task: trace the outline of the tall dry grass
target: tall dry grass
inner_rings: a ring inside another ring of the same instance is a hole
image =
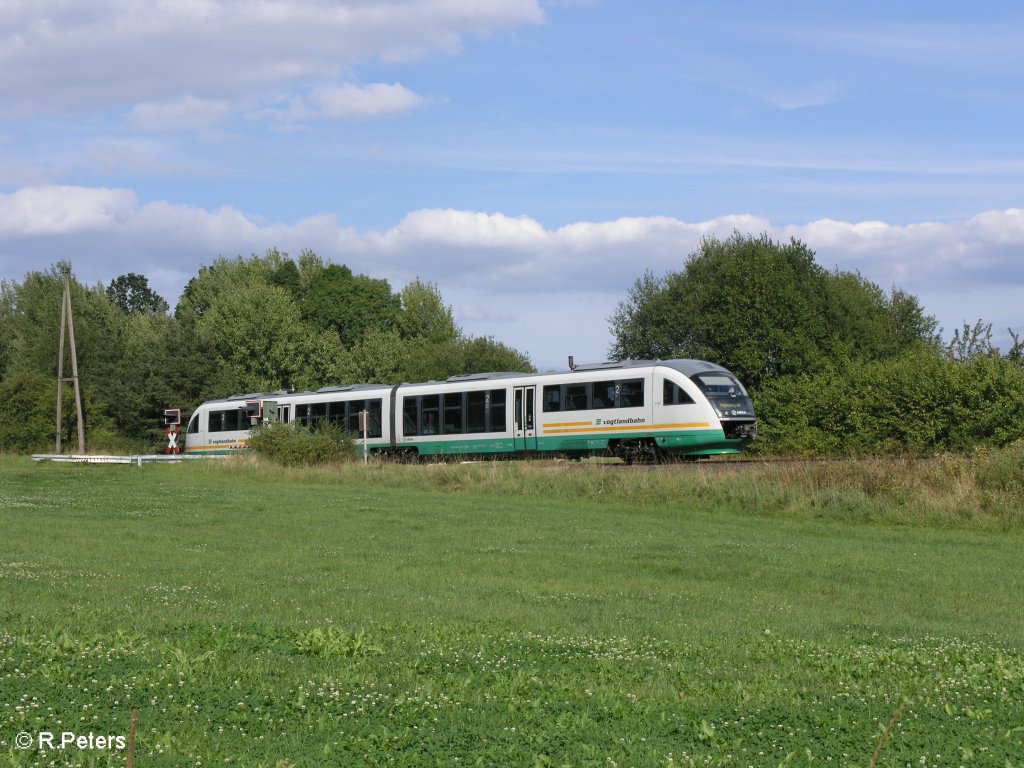
[[[740,512],[749,514],[987,530],[1018,530],[1024,527],[1024,444],[1015,444],[1007,448],[968,456],[946,455],[925,459],[881,458],[822,461],[736,463],[727,461],[661,466],[631,466],[554,461],[504,461],[407,465],[373,462],[368,467],[351,463],[309,468],[281,468],[251,455],[206,468],[211,472],[251,472],[313,483],[373,483],[451,493],[511,494],[524,499],[586,500],[637,506],[684,506],[691,509]]]

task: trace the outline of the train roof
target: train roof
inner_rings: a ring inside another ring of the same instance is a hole
[[[611,370],[661,366],[673,368],[688,376],[708,372],[728,372],[728,369],[716,364],[705,361],[692,359],[675,359],[671,360],[633,360],[613,361],[575,365],[572,369],[534,373],[514,372],[495,372],[451,376],[445,381],[453,382],[492,380],[513,377],[547,376],[554,375],[568,375],[603,370]],[[434,384],[443,382],[431,381],[424,384]]]
[[[367,391],[385,389],[390,389],[392,385],[380,384],[352,384],[348,385],[333,385],[324,387],[319,389],[314,392],[294,393],[292,394],[320,394],[361,391]]]
[[[729,372],[726,368],[716,364],[701,360],[689,359],[673,359],[671,360],[631,360],[615,361],[593,364],[583,364],[577,365],[571,370],[564,373],[570,373],[600,370],[608,370],[660,366],[669,367],[679,371],[688,376],[709,372]]]

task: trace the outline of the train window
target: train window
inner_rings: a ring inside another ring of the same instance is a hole
[[[445,434],[459,434],[463,432],[463,427],[464,419],[463,415],[464,405],[464,398],[463,393],[449,393],[444,395],[444,421],[443,425]]]
[[[467,432],[472,433],[487,432],[487,411],[489,403],[489,393],[484,391],[467,392]]]
[[[200,414],[195,412],[189,422],[187,430],[187,434],[195,434],[199,432]]]
[[[440,395],[426,395],[421,398],[420,421],[420,434],[425,435],[434,435],[439,433],[440,415]]]
[[[739,389],[736,382],[728,376],[717,374],[699,374],[692,377],[692,378],[698,386],[705,394],[716,395],[735,396],[739,394]]]
[[[210,412],[209,417],[209,432],[236,431],[242,429],[247,429],[249,425],[242,425],[241,412],[238,408],[234,409]]]
[[[343,401],[333,401],[326,404],[327,412],[326,417],[328,421],[344,428],[345,422],[345,413],[346,403]]]
[[[557,385],[553,386],[544,386],[543,391],[543,412],[557,412],[561,410],[561,387]]]
[[[492,390],[488,392],[490,403],[490,432],[504,432],[507,430],[506,399],[506,390]]]
[[[592,385],[592,408],[597,409],[614,408],[616,404],[616,382],[612,381],[594,382]]]
[[[295,419],[301,426],[309,426],[308,417],[308,405],[304,404],[299,404],[295,406]]]
[[[414,436],[419,434],[418,423],[418,409],[417,405],[418,399],[417,397],[404,398],[403,409],[403,433],[407,436]]]
[[[631,407],[642,407],[644,404],[644,381],[640,379],[618,382],[618,396],[617,401],[618,407],[628,408]]]
[[[366,400],[365,408],[368,412],[369,423],[368,426],[368,437],[373,438],[377,438],[382,437],[382,399]]]
[[[348,411],[345,421],[345,427],[346,431],[357,434],[361,437],[359,430],[359,414],[364,408],[364,401],[360,400],[358,401],[350,401],[347,403]]]
[[[308,418],[310,427],[315,427],[327,417],[327,403],[322,402],[320,403],[313,403],[309,405]]]
[[[692,404],[695,403],[690,396],[680,387],[675,383],[665,378],[663,388],[663,405]]]
[[[564,395],[563,400],[564,406],[564,410],[568,411],[573,410],[583,410],[587,409],[587,384],[580,384],[578,385],[568,385],[564,386]]]

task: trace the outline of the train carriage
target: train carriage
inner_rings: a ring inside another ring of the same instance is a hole
[[[739,452],[756,436],[755,414],[747,392],[733,374],[721,366],[699,360],[631,361],[578,366],[563,372],[533,374],[497,373],[454,376],[445,381],[395,385],[349,385],[302,393],[253,393],[205,403],[196,409],[185,432],[187,453],[231,453],[246,447],[251,424],[281,422],[315,429],[320,423],[335,423],[356,434],[360,410],[369,413],[366,447],[373,453],[401,457],[438,456],[615,455],[627,460],[668,456],[696,457]],[[356,444],[364,445],[360,433]]]

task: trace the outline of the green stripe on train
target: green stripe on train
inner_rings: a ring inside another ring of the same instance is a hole
[[[562,435],[514,440],[509,438],[498,439],[468,440],[462,435],[452,439],[423,441],[415,440],[401,443],[398,447],[415,448],[420,455],[443,455],[510,454],[524,451],[524,443],[529,446],[528,451],[542,453],[591,453],[606,451],[610,440],[626,440],[653,437],[659,447],[669,453],[692,455],[713,455],[721,453],[742,453],[743,441],[726,438],[721,429],[680,432],[638,432],[599,436]]]

